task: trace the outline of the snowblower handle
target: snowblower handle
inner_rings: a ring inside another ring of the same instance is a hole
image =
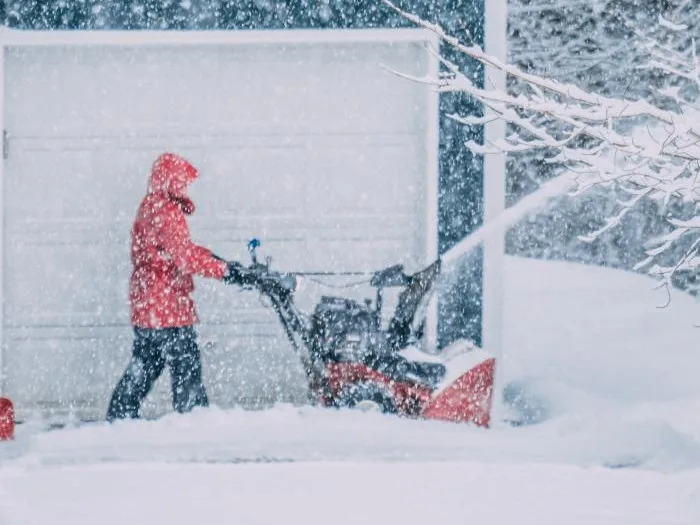
[[[267,295],[272,294],[278,297],[287,296],[291,293],[296,290],[297,280],[294,274],[290,273],[278,272],[270,270],[271,262],[271,257],[265,257],[265,263],[259,263],[257,259],[256,248],[262,244],[257,238],[253,238],[248,242],[247,247],[250,254],[252,262],[250,266],[246,268],[241,267],[240,283],[244,288],[249,289],[254,288]]]

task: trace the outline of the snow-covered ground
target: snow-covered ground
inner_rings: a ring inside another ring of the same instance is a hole
[[[43,470],[9,480],[13,500],[5,508],[5,524],[118,525],[128,524],[207,525],[251,524],[406,524],[581,525],[692,525],[699,522],[690,477],[666,478],[659,474],[552,466],[503,465],[495,469],[475,463],[441,462],[388,464],[324,463],[244,465],[181,465],[148,463],[70,467]]]
[[[389,416],[288,406],[261,411],[208,409],[185,416],[170,415],[158,421],[126,422],[109,427],[101,424],[50,432],[21,427],[16,442],[0,445],[0,525],[57,523],[74,525],[268,523],[461,523],[687,525],[700,523],[700,352],[696,344],[700,311],[692,298],[676,293],[667,309],[656,308],[667,299],[647,278],[614,271],[561,263],[506,259],[505,344],[502,367],[509,409],[498,413],[499,418],[515,418],[528,424],[516,428],[498,421],[488,430],[446,423],[400,420]]]

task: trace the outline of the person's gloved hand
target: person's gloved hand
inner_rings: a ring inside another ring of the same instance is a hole
[[[245,283],[245,278],[246,270],[244,266],[239,263],[235,261],[227,261],[227,268],[222,280],[227,284],[236,284],[241,285]]]

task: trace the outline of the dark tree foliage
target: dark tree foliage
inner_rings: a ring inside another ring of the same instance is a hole
[[[8,0],[5,4],[5,24],[11,27],[26,29],[126,29],[132,30],[151,29],[265,29],[409,27],[409,23],[379,0],[299,0],[295,1],[263,0],[44,0],[38,1]],[[471,2],[462,0],[433,1],[429,0],[413,0],[398,3],[403,7],[432,20],[440,20],[446,27],[471,26],[465,19],[470,18]]]

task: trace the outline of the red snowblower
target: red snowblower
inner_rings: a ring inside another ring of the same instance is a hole
[[[239,284],[245,289],[256,291],[269,300],[293,348],[301,360],[308,382],[312,403],[329,407],[373,410],[408,417],[470,423],[482,427],[489,427],[495,364],[494,357],[465,340],[459,340],[441,351],[437,356],[421,350],[428,304],[441,268],[440,258],[415,274],[407,275],[402,265],[394,265],[371,274],[370,284],[376,291],[376,297],[361,303],[352,299],[334,296],[323,296],[310,316],[303,314],[293,302],[299,274],[271,271],[269,257],[264,264],[257,261],[255,249],[261,244],[256,238],[247,244],[253,262],[249,266],[237,265]],[[391,287],[402,287],[394,312],[386,327],[382,327],[383,290]]]

